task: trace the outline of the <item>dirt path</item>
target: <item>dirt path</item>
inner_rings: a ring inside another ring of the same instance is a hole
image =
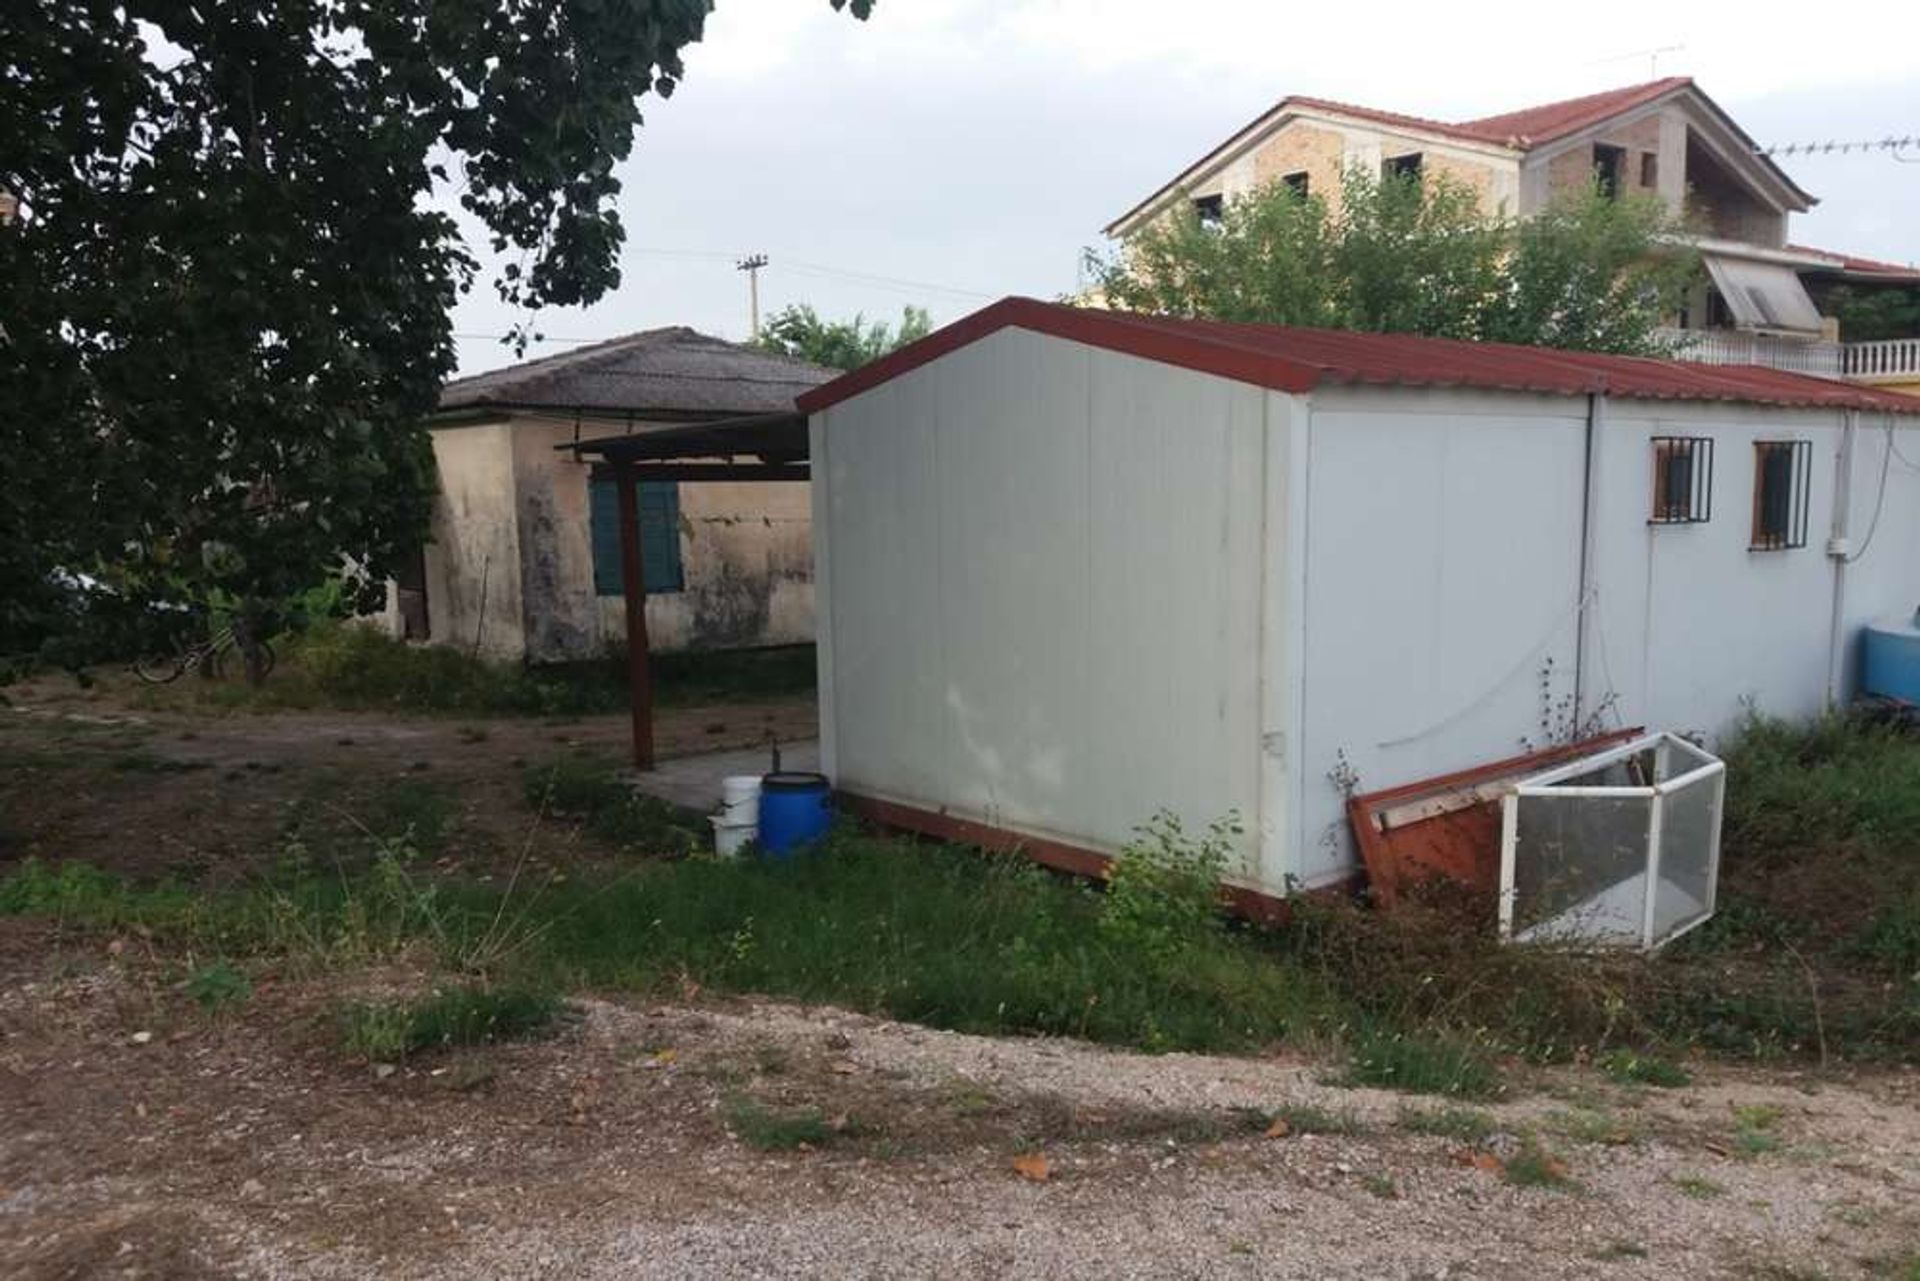
[[[820,1009],[745,1002],[581,1003],[579,1017],[555,1041],[431,1055],[392,1070],[344,1060],[327,1022],[344,986],[261,975],[253,998],[234,1013],[206,1014],[175,989],[178,970],[136,940],[61,940],[45,927],[0,922],[0,1255],[10,1276],[536,1277],[907,1275],[1410,1277],[1907,1277],[1920,1241],[1920,1085],[1911,1074],[1837,1079],[1710,1073],[1680,1091],[1627,1089],[1575,1070],[1546,1074],[1524,1098],[1486,1110],[1493,1133],[1473,1141],[1411,1132],[1403,1110],[1432,1102],[1327,1086],[1311,1060],[1124,1055],[1070,1042],[973,1038]],[[1496,1169],[1534,1131],[1566,1165],[1564,1187],[1511,1187]],[[754,1117],[804,1117],[816,1130],[799,1149],[769,1150]],[[1049,1163],[1045,1182],[1016,1173],[1014,1159],[1038,1153]],[[1267,1138],[1264,1114],[1291,1108],[1295,1132]],[[357,976],[345,987],[419,982],[398,971]]]
[[[410,824],[429,855],[470,867],[514,858],[527,838],[530,815],[523,796],[525,769],[569,754],[588,753],[616,762],[626,760],[631,725],[625,716],[565,718],[457,718],[346,712],[246,711],[140,707],[113,685],[85,692],[65,680],[11,687],[0,709],[0,864],[29,855],[87,861],[132,874],[201,876],[226,870],[246,874],[282,855],[290,834],[360,827],[393,837]],[[764,744],[771,733],[788,743],[814,737],[817,728],[811,700],[780,701],[662,709],[656,720],[656,747],[664,758]],[[565,829],[536,833],[550,861],[594,855]]]

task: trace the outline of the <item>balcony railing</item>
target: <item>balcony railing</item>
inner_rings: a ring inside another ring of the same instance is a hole
[[[1673,345],[1674,359],[1698,363],[1723,365],[1746,364],[1834,378],[1846,373],[1843,344],[1825,341],[1788,339],[1729,330],[1691,330],[1667,329],[1661,335]]]
[[[1885,379],[1920,379],[1920,338],[1898,339],[1844,344],[1843,374],[1849,378],[1870,381]]]

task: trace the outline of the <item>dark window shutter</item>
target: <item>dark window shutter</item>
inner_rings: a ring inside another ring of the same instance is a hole
[[[684,588],[679,532],[678,485],[670,481],[649,481],[638,485],[641,562],[645,589],[649,594],[678,592]],[[591,540],[595,592],[600,595],[623,595],[617,484],[611,480],[592,480],[589,485]]]

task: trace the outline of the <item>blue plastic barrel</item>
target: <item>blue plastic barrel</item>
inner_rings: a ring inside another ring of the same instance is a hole
[[[1920,704],[1920,616],[1884,620],[1865,628],[1863,642],[1863,665],[1862,682],[1865,693]]]
[[[830,826],[832,814],[830,783],[824,775],[804,772],[777,772],[764,775],[761,785],[758,840],[761,851],[770,857],[788,857],[825,836]]]

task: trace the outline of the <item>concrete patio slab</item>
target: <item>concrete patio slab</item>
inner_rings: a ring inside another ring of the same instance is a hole
[[[770,754],[764,746],[661,760],[653,772],[626,771],[625,778],[640,792],[701,813],[715,813],[720,807],[723,779],[729,775],[766,773],[770,767]],[[818,747],[816,741],[796,741],[780,745],[782,769],[814,772],[818,767]]]

